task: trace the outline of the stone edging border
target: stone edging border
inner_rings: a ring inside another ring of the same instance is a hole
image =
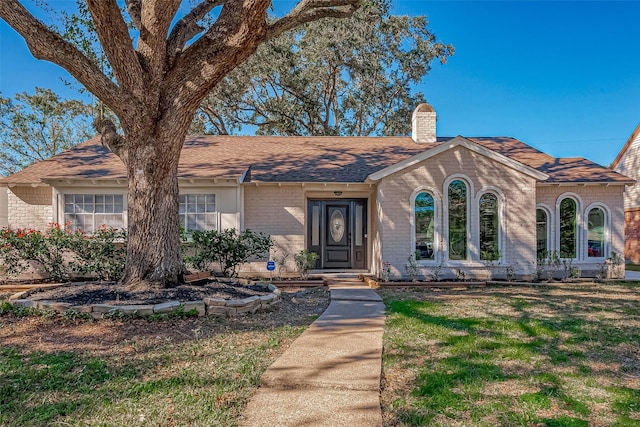
[[[217,298],[206,298],[196,301],[170,301],[158,304],[136,305],[113,305],[105,304],[75,305],[68,303],[46,300],[19,299],[24,292],[20,292],[9,297],[9,302],[17,307],[30,308],[41,310],[49,310],[59,313],[63,313],[69,310],[73,310],[80,313],[88,313],[96,320],[102,319],[107,315],[120,314],[126,316],[145,317],[157,314],[171,314],[181,309],[186,312],[195,309],[200,317],[208,316],[225,317],[249,313],[255,313],[262,310],[267,310],[279,302],[281,298],[281,290],[272,284],[266,284],[271,294],[262,296],[253,296],[237,300],[228,300]]]

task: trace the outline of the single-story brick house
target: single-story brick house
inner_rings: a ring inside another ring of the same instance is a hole
[[[412,137],[293,137],[211,136],[189,137],[185,142],[179,169],[180,215],[185,228],[246,228],[271,234],[278,254],[295,254],[306,248],[319,254],[317,270],[367,272],[378,276],[387,269],[391,278],[407,277],[409,260],[414,260],[420,277],[436,269],[446,278],[463,272],[467,278],[486,278],[489,263],[510,266],[517,275],[530,276],[535,272],[536,260],[542,253],[555,251],[581,269],[583,275],[594,274],[611,253],[624,251],[624,189],[634,180],[582,158],[554,158],[510,137],[436,137],[436,114],[429,104],[420,104],[412,116]],[[101,145],[98,136],[48,160],[42,161],[0,181],[0,185],[8,188],[8,226],[44,228],[51,222],[66,223],[89,230],[103,223],[119,227],[127,225],[127,179],[121,161]],[[246,270],[265,271],[264,262],[245,266]]]
[[[613,170],[637,180],[635,184],[626,187],[624,195],[625,231],[625,258],[633,263],[640,264],[640,184],[638,181],[640,178],[640,125],[639,123],[610,166]]]

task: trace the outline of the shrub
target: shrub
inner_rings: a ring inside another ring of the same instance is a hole
[[[213,264],[218,263],[219,271],[226,277],[236,277],[240,266],[253,258],[264,258],[272,245],[270,236],[247,229],[239,233],[235,228],[218,231],[214,230],[202,231],[195,230],[190,232],[192,239],[187,245],[187,251],[192,253],[185,256],[185,263],[198,270],[206,270],[211,268]]]
[[[52,223],[44,233],[31,229],[21,229],[11,230],[7,228],[3,228],[0,234],[0,259],[5,267],[5,273],[10,277],[14,277],[27,270],[31,262],[36,262],[39,272],[47,274],[53,281],[68,281],[72,272],[95,275],[101,279],[114,280],[119,279],[124,269],[126,246],[126,233],[112,228],[103,227],[91,234],[80,231],[71,232],[67,227],[62,227],[58,224]]]
[[[126,230],[103,226],[91,234],[87,234],[81,231],[77,231],[71,234],[70,239],[70,247],[75,255],[75,259],[70,262],[71,269],[75,272],[85,275],[94,275],[101,280],[117,281],[121,278],[124,271],[126,259]]]
[[[4,227],[1,237],[1,245],[0,257],[5,265],[9,277],[15,276],[25,271],[29,266],[29,261],[36,261],[39,267],[39,271],[48,274],[54,281],[63,281],[68,279],[70,271],[67,254],[69,246],[69,233],[67,229],[62,228],[57,224],[51,224],[45,233],[31,229],[21,229],[11,230]]]
[[[315,252],[311,252],[305,249],[300,252],[294,256],[296,267],[302,278],[305,280],[308,279],[309,271],[315,267],[318,256]]]

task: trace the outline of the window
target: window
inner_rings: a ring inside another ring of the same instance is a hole
[[[181,226],[186,230],[210,230],[217,229],[217,216],[215,198],[215,194],[189,194],[189,195],[179,195],[179,214]]]
[[[453,180],[448,187],[448,223],[449,255],[449,259],[454,260],[463,260],[467,259],[467,186],[462,180]]]
[[[104,225],[116,228],[122,228],[125,226],[124,221],[124,210],[123,195],[118,195],[70,194],[64,194],[64,221],[69,224],[70,230],[82,230],[88,232],[92,232]]]
[[[425,192],[418,194],[415,200],[415,256],[416,260],[434,260],[434,199],[432,195]]]
[[[565,198],[560,202],[559,217],[560,254],[560,258],[576,258],[577,250],[577,219],[576,217],[577,209],[576,201],[571,198]]]
[[[548,251],[548,217],[547,213],[545,209],[537,208],[536,211],[536,221],[537,259],[541,260],[547,257]]]
[[[588,242],[587,253],[588,257],[605,257],[605,213],[603,209],[598,207],[595,207],[588,212],[588,223],[587,238]]]
[[[486,193],[481,196],[479,203],[480,258],[482,260],[497,260],[500,258],[499,237],[498,202],[496,195],[491,193]]]

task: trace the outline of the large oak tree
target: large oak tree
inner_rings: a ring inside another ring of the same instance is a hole
[[[35,17],[17,0],[1,0],[0,17],[24,38],[31,52],[36,58],[50,61],[64,68],[117,115],[123,133],[119,134],[112,121],[102,120],[96,124],[105,145],[124,162],[128,177],[128,207],[129,235],[126,269],[122,284],[132,287],[151,284],[169,285],[178,282],[182,269],[179,235],[177,169],[184,138],[201,101],[227,74],[244,61],[263,43],[301,24],[327,17],[349,17],[360,5],[360,0],[301,0],[285,16],[270,20],[267,14],[272,0],[202,0],[183,16],[176,17],[183,0],[125,0],[126,11],[121,10],[117,0],[85,0],[105,57],[109,63],[113,79],[75,45]]]
[[[258,134],[277,135],[342,135],[357,136],[380,135],[401,135],[410,133],[410,118],[414,107],[426,100],[415,88],[431,70],[431,64],[436,61],[444,63],[454,50],[452,46],[439,42],[429,28],[426,16],[403,16],[391,15],[391,0],[371,0],[350,18],[319,21],[306,24],[261,45],[251,57],[227,76],[201,103],[194,125],[194,133],[232,134],[252,126]]]

